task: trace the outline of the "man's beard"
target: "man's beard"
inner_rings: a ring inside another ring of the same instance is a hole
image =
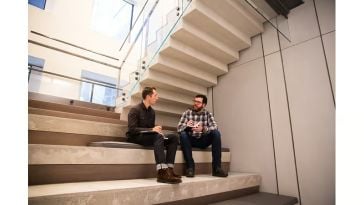
[[[198,107],[194,106],[193,109],[194,107],[194,111],[198,112],[202,110],[203,109],[202,105],[201,107]]]

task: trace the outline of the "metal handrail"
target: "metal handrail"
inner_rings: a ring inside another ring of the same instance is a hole
[[[114,89],[121,91],[123,91],[124,90],[116,87],[114,87],[103,84],[92,81],[87,80],[83,79],[80,79],[64,75],[52,72],[36,69],[32,68],[34,67],[38,67],[33,65],[28,65],[29,73],[29,75],[30,77],[31,71],[34,71],[48,74],[52,75],[69,79],[81,82],[84,82],[97,85]],[[29,81],[29,77],[28,78]]]

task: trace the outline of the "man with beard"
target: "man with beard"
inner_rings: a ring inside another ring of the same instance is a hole
[[[204,149],[211,145],[212,145],[212,175],[219,177],[226,177],[229,175],[223,171],[221,167],[221,136],[216,123],[213,116],[210,112],[205,109],[207,102],[207,97],[204,95],[196,95],[193,101],[193,107],[188,109],[183,113],[177,126],[177,130],[180,134],[180,140],[181,146],[186,163],[187,168],[186,171],[186,177],[194,177],[195,173],[195,166],[194,161],[192,155],[192,147],[195,147]]]
[[[157,172],[157,181],[163,183],[168,183],[172,184],[181,183],[181,176],[176,174],[173,169],[176,152],[178,144],[178,136],[174,134],[163,135],[162,131],[162,127],[158,125],[155,125],[155,111],[151,106],[155,104],[158,99],[158,94],[155,87],[145,87],[142,92],[143,101],[132,108],[131,109],[128,114],[128,130],[126,134],[128,138],[128,142],[134,143],[146,146],[153,146]],[[167,151],[165,154],[165,147]]]

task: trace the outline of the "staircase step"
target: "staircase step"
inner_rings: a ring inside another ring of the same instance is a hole
[[[144,74],[144,75],[141,81],[142,86],[153,86],[158,88],[162,88],[171,91],[173,91],[182,93],[186,95],[192,95],[203,94],[207,95],[207,88],[203,86],[172,76],[169,75],[158,71],[152,70],[147,70]]]
[[[263,25],[263,21],[261,21],[249,12],[247,8],[244,7],[240,0],[227,0],[223,2],[216,0],[200,0],[203,4],[205,6],[210,10],[214,12],[220,17],[231,24],[235,28],[239,31],[248,35],[249,36],[254,36],[264,31]]]
[[[181,42],[173,38],[169,38],[169,39],[166,43],[162,48],[160,52],[162,54],[166,56],[169,56],[186,62],[204,70],[207,72],[212,73],[218,75],[220,75],[228,72],[228,68],[227,65],[208,55],[200,51]]]
[[[33,144],[29,144],[28,174],[29,184],[40,184],[59,183],[83,181],[108,180],[143,178],[155,177],[156,171],[153,147],[145,147],[131,143],[121,142],[108,142],[114,145],[118,143],[120,147],[116,148],[104,143],[93,143],[97,146],[109,146],[111,147],[96,147],[56,145]],[[194,148],[193,153],[196,169],[196,174],[207,174],[211,173],[211,149],[202,150]],[[175,165],[175,172],[182,174],[185,168],[182,151],[179,149],[176,154]],[[230,151],[225,148],[222,152],[222,168],[228,171],[230,162]]]
[[[28,130],[49,131],[54,132],[69,133],[91,135],[97,135],[115,137],[119,137],[124,136],[127,129],[127,125],[92,121],[86,120],[73,119],[60,117],[42,115],[34,114],[28,114]]]
[[[46,131],[32,130],[28,130],[28,143],[31,144],[42,144],[61,145],[84,146],[86,146],[92,142],[105,141],[111,141],[122,142],[126,141],[126,137],[118,136],[120,137],[110,136],[93,135],[79,134],[70,133],[54,132]]]
[[[231,23],[224,19],[213,11],[200,1],[192,1],[189,9],[183,18],[185,20],[191,23],[197,27],[202,28],[209,33],[215,38],[237,51],[239,51],[245,48],[250,47],[251,43],[250,36],[234,27]]]
[[[268,205],[266,204],[273,205],[294,205],[298,203],[297,197],[288,196],[269,193],[264,192],[260,192],[258,193],[257,193],[229,200],[208,204],[211,205],[262,205]]]
[[[91,121],[101,122],[117,124],[126,124],[126,122],[119,119],[120,118],[119,114],[117,115],[118,117],[117,119],[113,118],[102,117],[98,116],[82,114],[65,112],[51,110],[45,109],[35,108],[29,107],[28,109],[28,113],[31,114],[42,115],[58,117],[65,118],[75,119]]]
[[[228,64],[238,60],[239,58],[239,52],[234,49],[230,47],[216,39],[210,34],[202,29],[195,26],[187,21],[182,21],[178,26],[175,31],[172,35],[172,37],[180,41],[189,46],[197,49],[213,57],[226,64]]]
[[[206,87],[210,87],[216,85],[217,83],[217,75],[202,69],[190,64],[184,63],[187,61],[183,61],[164,55],[158,55],[157,62],[152,65],[149,67],[151,70],[155,70],[166,73],[173,76],[178,77],[185,80],[202,85]]]
[[[223,178],[213,177],[209,175],[199,175],[193,178],[189,178],[183,177],[182,183],[174,185],[158,183],[155,178],[143,179],[123,180],[73,183],[28,186],[28,190],[29,204],[87,204],[91,205],[102,204],[126,204],[130,205],[153,204],[157,204],[180,201],[187,199],[193,199],[210,198],[204,202],[211,202],[214,196],[228,195],[233,192],[248,193],[257,193],[261,182],[261,178],[258,174],[242,173],[237,173],[231,172],[227,178]]]
[[[187,95],[179,93],[174,92],[160,87],[158,87],[157,90],[159,98],[157,104],[162,101],[163,102],[167,102],[177,104],[179,104],[187,107],[192,105],[192,100],[193,100],[195,95]],[[133,93],[132,97],[140,97],[141,99],[142,93],[142,88],[141,88],[134,93]]]
[[[28,106],[34,108],[39,108],[49,110],[65,112],[79,114],[90,115],[102,117],[115,119],[119,119],[119,114],[114,112],[115,111],[108,111],[100,109],[96,109],[87,107],[72,105],[68,105],[51,102],[35,100],[28,100]]]
[[[56,96],[49,95],[38,93],[32,92],[28,92],[28,97],[29,101],[39,102],[38,101],[65,105],[69,105],[73,106],[86,108],[95,109],[112,112],[114,111],[114,107],[104,105],[93,103],[76,100],[72,99],[64,98]]]

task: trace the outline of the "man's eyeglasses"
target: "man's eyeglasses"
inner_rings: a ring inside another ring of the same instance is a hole
[[[202,104],[204,102],[193,100],[193,103],[200,104]]]

